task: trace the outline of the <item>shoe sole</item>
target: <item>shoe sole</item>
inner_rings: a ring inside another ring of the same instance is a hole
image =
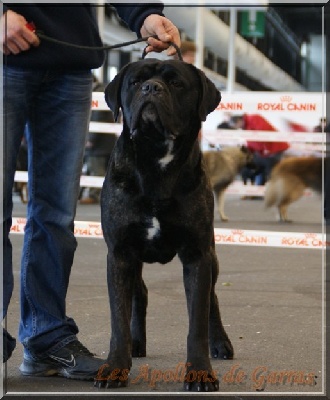
[[[98,372],[96,372],[91,376],[87,376],[86,374],[82,374],[76,373],[74,374],[68,371],[64,368],[51,368],[48,364],[44,364],[45,368],[36,370],[36,369],[32,367],[28,368],[22,363],[19,369],[23,376],[40,377],[61,376],[68,379],[79,380],[89,381],[93,381]]]

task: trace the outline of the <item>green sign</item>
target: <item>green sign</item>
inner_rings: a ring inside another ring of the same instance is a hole
[[[252,9],[250,10],[241,12],[241,32],[240,32],[242,36],[251,37],[263,37],[265,30],[265,13],[261,11],[257,11]]]

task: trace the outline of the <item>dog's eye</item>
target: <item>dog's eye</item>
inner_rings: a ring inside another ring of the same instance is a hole
[[[137,79],[133,79],[135,80],[130,81],[130,85],[133,86],[137,86],[141,84],[142,80]]]
[[[171,85],[175,87],[179,87],[178,88],[183,86],[181,81],[173,79],[171,81],[170,79],[170,83],[169,81],[170,85]]]

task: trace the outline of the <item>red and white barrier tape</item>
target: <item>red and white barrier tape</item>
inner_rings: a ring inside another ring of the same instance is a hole
[[[241,130],[215,129],[213,130],[203,130],[202,133],[205,138],[211,142],[215,142],[223,140],[234,140],[253,141],[288,142],[311,143],[326,143],[326,133],[293,132],[285,132],[267,131],[245,130]]]
[[[215,244],[239,245],[252,246],[308,249],[323,249],[330,244],[330,242],[325,242],[325,235],[318,233],[279,232],[275,232],[251,230],[228,229],[214,228]],[[102,226],[100,222],[82,221],[75,221],[74,232],[75,236],[79,238],[103,238]],[[11,234],[24,234],[26,222],[26,218],[13,218],[11,230]]]
[[[109,107],[106,102],[105,100],[105,96],[104,92],[93,92],[92,95],[92,104],[91,106],[92,110],[97,110],[97,111],[101,110],[105,110],[109,111]]]
[[[122,131],[123,125],[119,123],[113,123],[97,122],[93,122],[91,121],[89,125],[89,131],[91,132],[104,133],[110,133],[115,134],[118,136],[120,135]]]
[[[290,143],[290,151],[296,152],[321,153],[326,151],[326,147],[323,134],[315,133],[316,134],[291,132],[287,133],[279,132],[270,132],[231,130],[203,130],[202,133],[203,139],[207,141],[210,145],[216,146],[220,145],[225,146],[235,146],[245,144],[249,141],[285,141]],[[90,122],[89,129],[90,132],[96,132],[100,133],[120,135],[122,131],[122,124],[115,123]]]
[[[325,150],[325,134],[319,133],[293,132],[254,131],[242,130],[230,130],[224,129],[218,130],[203,130],[202,133],[204,139],[213,144],[233,145],[249,141],[279,141],[290,142],[291,146],[300,150],[321,151]],[[95,122],[91,121],[89,127],[90,132],[109,133],[120,135],[122,131],[122,124],[118,123],[111,123]]]
[[[281,232],[262,231],[230,229],[225,229],[215,228],[215,243],[218,244],[245,245],[251,246],[272,247],[290,248],[311,249],[322,249],[329,245],[330,243],[325,241],[325,235],[318,233]]]
[[[98,176],[94,176],[82,175],[80,179],[80,185],[81,187],[85,187],[102,188],[104,177]],[[15,182],[20,182],[27,183],[28,181],[28,172],[26,171],[16,171],[15,176]]]
[[[256,196],[263,197],[265,193],[265,190],[266,186],[258,185],[252,185],[250,184],[244,185],[242,181],[236,180],[226,189],[226,194],[245,196]],[[304,195],[309,197],[313,196],[313,191],[309,189],[305,189]]]
[[[265,186],[251,185],[245,185],[239,181],[235,181],[227,188],[226,193],[234,195],[259,196],[264,196]],[[83,187],[102,188],[104,177],[98,176],[90,176],[82,175],[80,181],[80,186]],[[15,182],[28,182],[28,173],[25,171],[16,171],[15,178]],[[307,189],[305,192],[305,196],[312,196],[313,194],[312,190]]]

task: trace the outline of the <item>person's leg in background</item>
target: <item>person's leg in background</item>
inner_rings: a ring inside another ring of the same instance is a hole
[[[271,173],[272,170],[275,166],[281,159],[283,155],[283,152],[279,152],[273,154],[268,157],[265,158],[265,163],[264,184],[269,180]]]
[[[253,155],[253,161],[255,165],[258,172],[255,176],[255,185],[263,185],[265,181],[265,170],[266,168],[265,157],[262,156],[258,153],[256,151]]]

